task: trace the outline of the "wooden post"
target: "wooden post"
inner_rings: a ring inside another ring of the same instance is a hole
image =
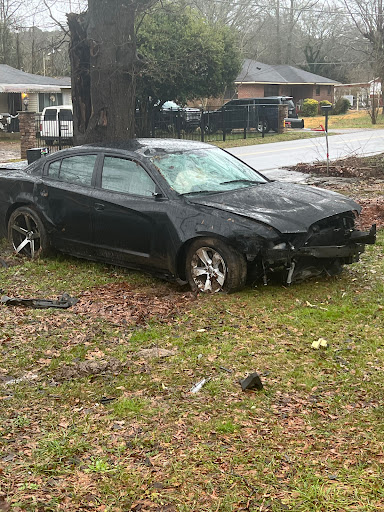
[[[21,159],[27,159],[27,150],[33,148],[37,147],[36,128],[36,113],[27,111],[18,111],[19,119],[20,132],[21,152]]]

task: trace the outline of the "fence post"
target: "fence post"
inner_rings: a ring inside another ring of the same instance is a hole
[[[205,140],[205,122],[203,109],[201,109],[200,125],[201,135],[201,141],[204,142]]]
[[[21,150],[21,158],[26,160],[27,156],[27,150],[37,147],[36,128],[36,113],[27,111],[18,111],[19,119],[20,132]]]
[[[62,148],[62,141],[61,124],[61,112],[59,108],[58,113],[58,121],[57,119],[58,125],[58,136],[59,150],[63,149]]]
[[[223,138],[223,142],[227,141],[226,140],[226,136],[225,121],[225,108],[223,105],[222,112],[222,124]]]

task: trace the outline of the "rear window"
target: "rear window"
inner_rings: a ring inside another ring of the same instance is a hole
[[[65,121],[72,121],[73,119],[72,111],[69,109],[61,109],[59,113],[60,120]]]
[[[293,108],[294,109],[295,107],[294,102],[291,100],[285,100],[283,103],[287,105],[289,108]]]
[[[56,120],[57,113],[57,109],[50,109],[45,111],[44,118],[45,121],[49,121]]]

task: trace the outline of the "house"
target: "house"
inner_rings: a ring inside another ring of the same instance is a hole
[[[0,113],[8,113],[12,115],[16,115],[18,111],[25,110],[26,108],[30,111],[41,112],[46,106],[71,104],[71,80],[69,77],[59,78],[55,78],[27,73],[4,64],[0,64]]]
[[[373,104],[382,106],[382,90],[380,78],[378,78],[365,82],[335,85],[335,96],[336,100],[343,97],[347,98],[350,102],[351,106],[359,110],[359,108],[368,108]]]
[[[269,65],[249,59],[246,59],[243,64],[242,69],[235,81],[237,92],[237,98],[243,98],[277,96],[283,95],[292,96],[296,104],[300,104],[305,98],[312,98],[318,101],[327,100],[334,103],[334,87],[340,82],[287,65]]]

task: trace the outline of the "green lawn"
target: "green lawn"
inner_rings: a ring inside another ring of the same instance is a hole
[[[376,246],[368,248],[360,263],[347,267],[341,276],[310,281],[287,288],[275,282],[266,287],[259,283],[233,295],[192,296],[188,291],[139,273],[61,256],[31,263],[14,257],[10,269],[0,267],[0,287],[9,296],[55,297],[65,291],[80,298],[80,303],[68,310],[37,310],[0,306],[0,510],[7,510],[4,499],[12,511],[218,511],[249,511],[339,512],[384,510],[383,476],[384,448],[383,310],[384,304],[383,232]],[[238,381],[256,370],[264,383],[264,391],[242,392]],[[197,394],[190,393],[191,387],[203,378],[211,379]],[[310,345],[321,337],[329,346],[316,350]],[[5,254],[5,242],[0,247],[0,254]]]

